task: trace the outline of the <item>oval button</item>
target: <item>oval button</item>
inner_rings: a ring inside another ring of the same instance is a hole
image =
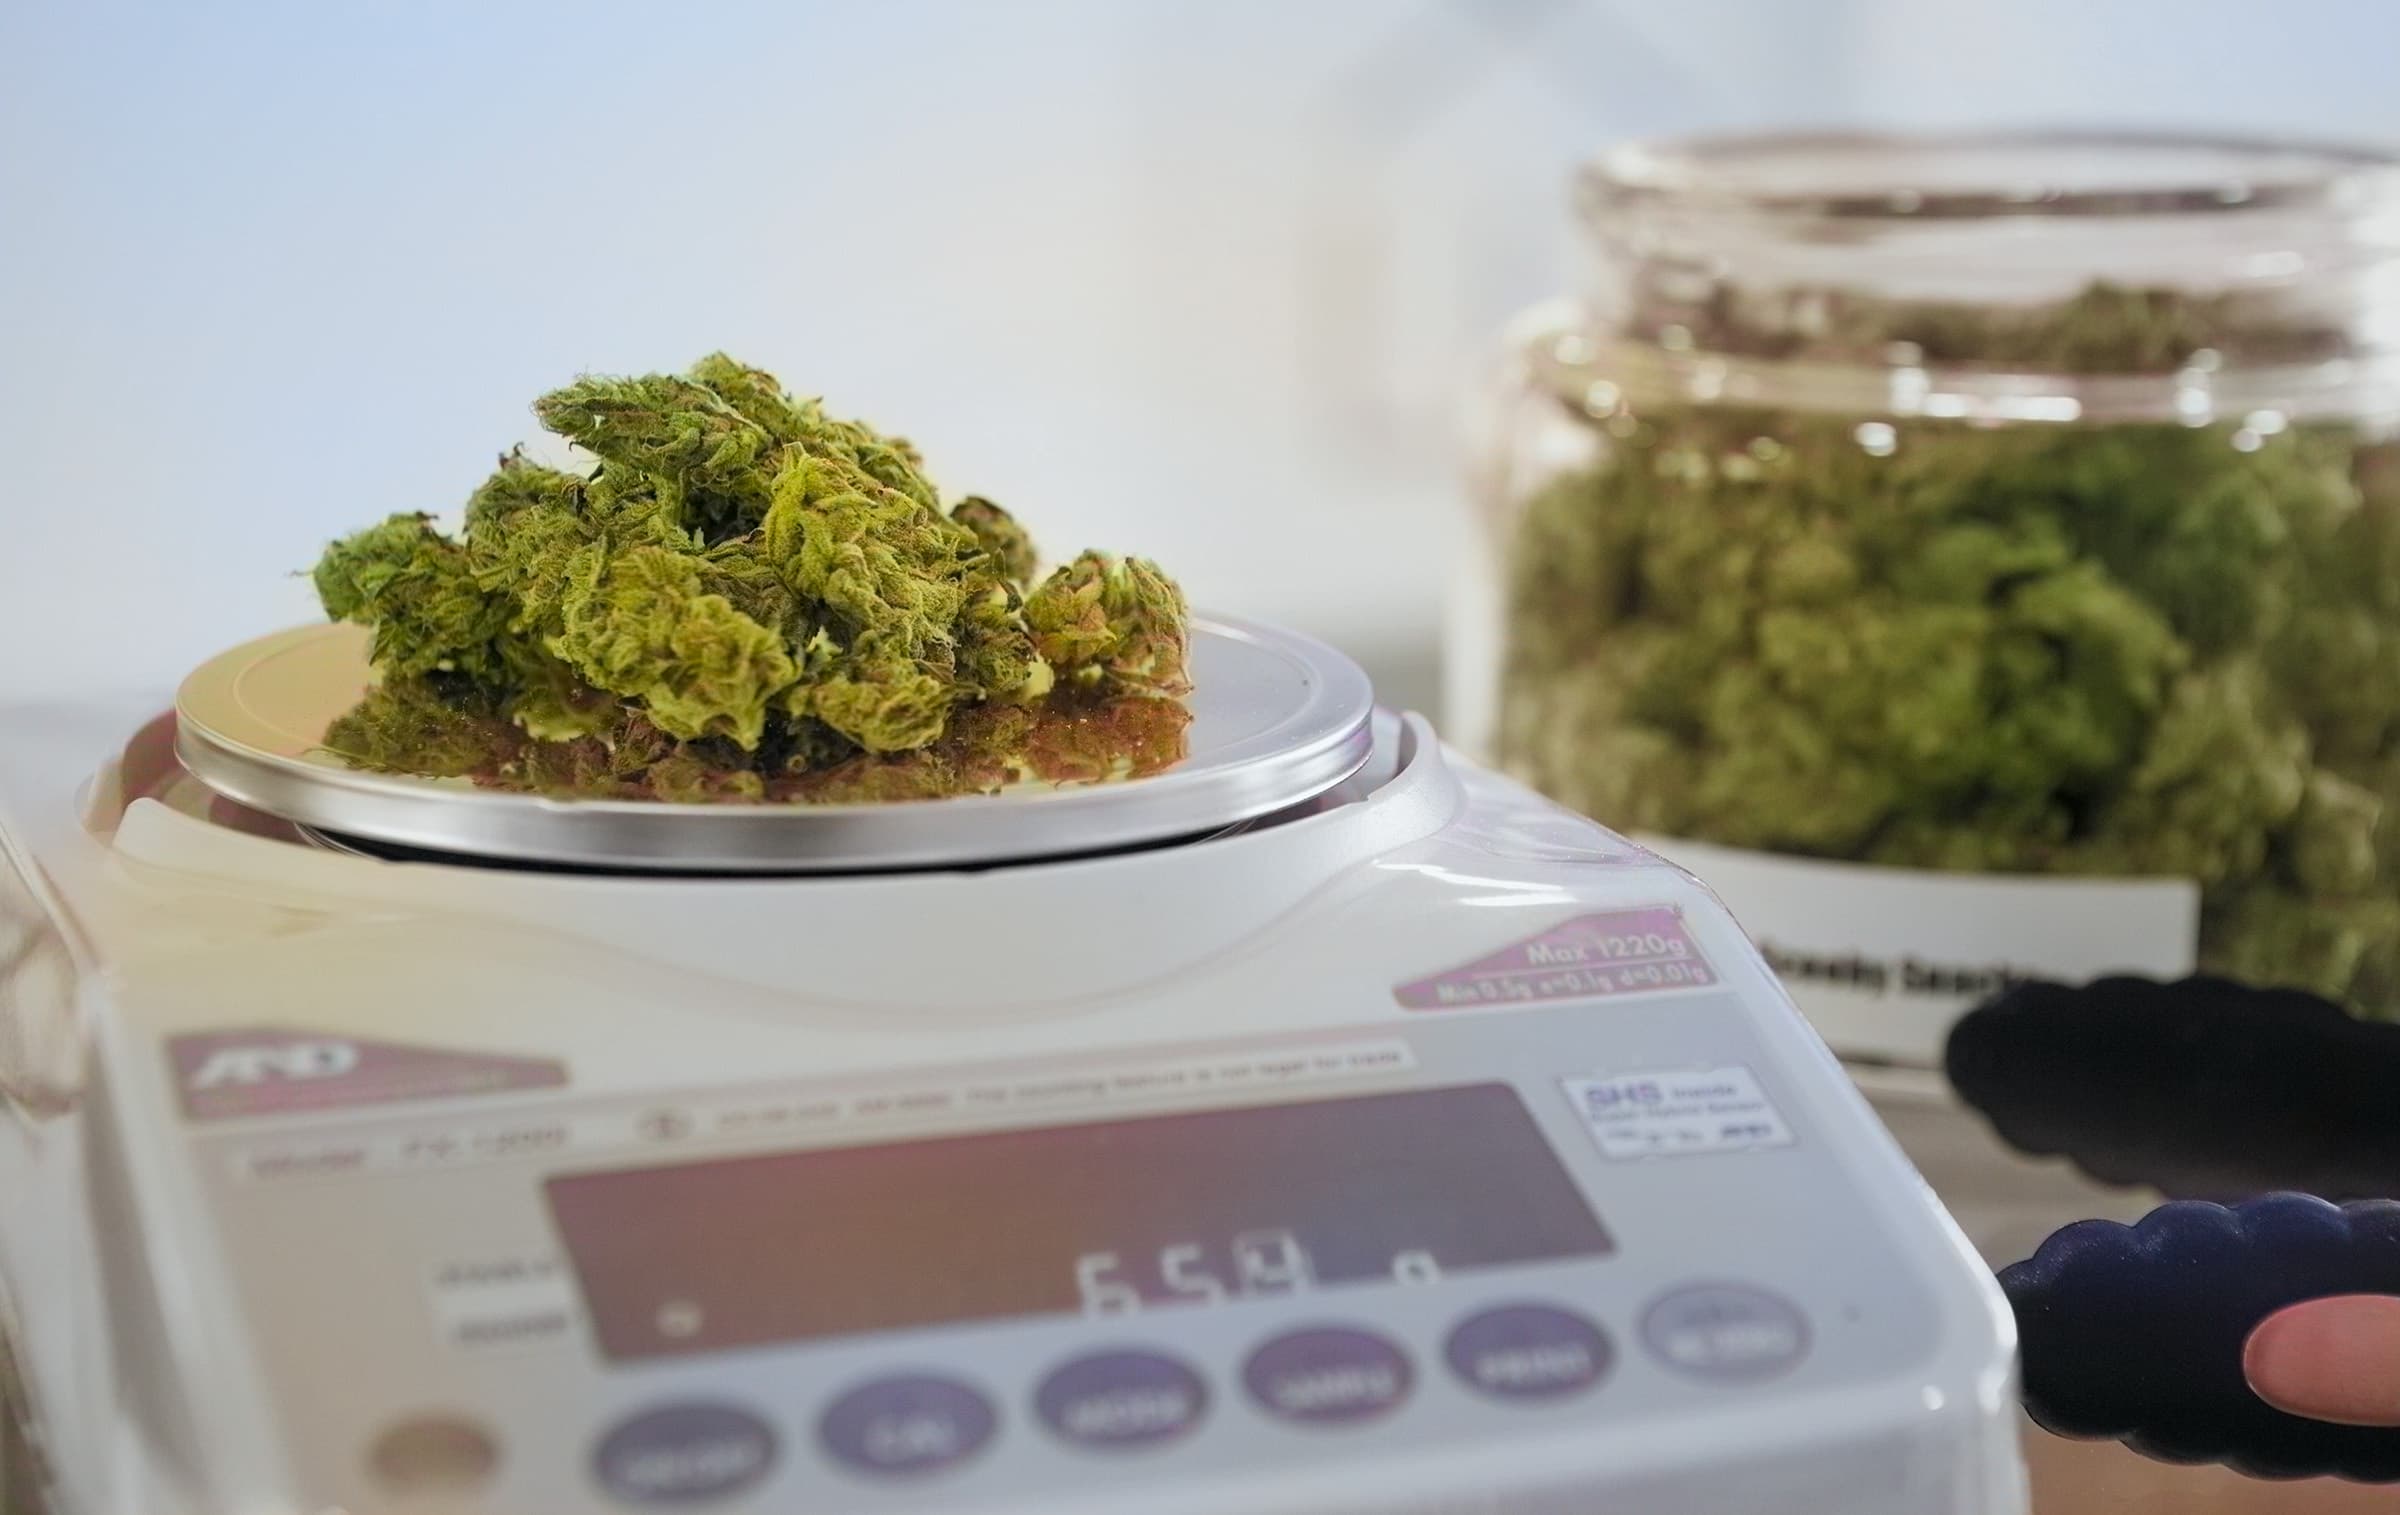
[[[1613,1350],[1605,1334],[1586,1318],[1555,1307],[1528,1304],[1498,1307],[1470,1317],[1450,1334],[1444,1354],[1453,1371],[1471,1387],[1496,1397],[1524,1401],[1556,1399],[1581,1393],[1599,1382],[1613,1362]]]
[[[500,1457],[496,1441],[482,1426],[465,1418],[430,1414],[402,1421],[377,1438],[369,1452],[369,1466],[378,1483],[393,1493],[458,1495],[476,1491],[491,1479]]]
[[[1352,1328],[1324,1327],[1292,1332],[1271,1340],[1253,1352],[1244,1367],[1244,1384],[1261,1407],[1282,1418],[1307,1424],[1332,1425],[1362,1422],[1387,1414],[1405,1400],[1413,1384],[1413,1369],[1403,1349],[1380,1335]]]
[[[1078,1357],[1055,1369],[1037,1390],[1036,1409],[1045,1423],[1062,1438],[1092,1449],[1132,1449],[1169,1441],[1196,1426],[1207,1404],[1206,1386],[1196,1371],[1177,1360],[1160,1354],[1136,1351],[1115,1351]]]
[[[1645,1312],[1641,1334],[1650,1351],[1669,1367],[1693,1377],[1714,1382],[1747,1382],[1772,1377],[1793,1367],[1805,1356],[1811,1339],[1804,1315],[1788,1301],[1765,1291],[1735,1285],[1705,1284],[1680,1289],[1659,1299]]]
[[[855,1471],[878,1476],[905,1476],[931,1473],[965,1460],[986,1445],[998,1424],[991,1402],[975,1388],[953,1379],[920,1375],[888,1378],[865,1384],[843,1395],[825,1413],[819,1425],[820,1443],[832,1458]]]
[[[614,1496],[629,1503],[655,1505],[689,1504],[724,1498],[759,1483],[773,1465],[778,1447],[774,1432],[763,1420],[735,1406],[697,1402],[661,1406],[622,1421],[601,1440],[593,1456],[597,1480]]]

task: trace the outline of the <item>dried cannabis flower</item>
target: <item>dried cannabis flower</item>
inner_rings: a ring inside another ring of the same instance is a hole
[[[1807,856],[1949,870],[2189,877],[2203,888],[2202,967],[2257,983],[2301,986],[2377,1014],[2400,1015],[2400,448],[2344,426],[2018,425],[1897,419],[1866,430],[1857,416],[1679,404],[1620,419],[1602,465],[1558,480],[1529,502],[1513,544],[1501,742],[1508,766],[1563,801],[1630,829]],[[2100,288],[2065,306],[1978,331],[1959,310],[1940,311],[1952,355],[1989,351],[2091,372],[2175,367],[2199,344],[2225,341],[2210,310]],[[1925,308],[1859,312],[1827,337],[1835,359],[1897,322],[1927,338]]]
[[[715,354],[681,377],[585,378],[536,402],[542,423],[598,460],[588,472],[558,471],[511,453],[468,501],[462,541],[441,534],[427,517],[401,514],[329,547],[314,574],[327,614],[371,627],[378,685],[328,732],[327,746],[359,765],[554,793],[701,800],[914,798],[994,790],[1016,780],[1086,781],[1154,770],[1180,757],[1189,688],[1187,614],[1179,589],[1149,562],[1087,552],[1040,583],[1032,540],[1004,509],[975,496],[946,511],[911,445],[788,396],[772,376]]]

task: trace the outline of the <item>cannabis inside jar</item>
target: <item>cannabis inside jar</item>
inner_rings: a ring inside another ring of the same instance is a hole
[[[1029,535],[999,506],[972,496],[945,508],[911,445],[788,396],[771,376],[715,354],[683,376],[584,379],[539,400],[536,415],[591,460],[563,471],[511,453],[466,504],[463,536],[444,535],[425,515],[398,515],[328,548],[314,574],[327,613],[371,627],[375,686],[326,733],[326,748],[357,766],[566,795],[674,800],[865,801],[989,792],[1017,782],[1090,782],[1156,771],[1181,757],[1188,720],[1187,613],[1179,588],[1150,562],[1087,552],[1042,578]]]
[[[1497,746],[1507,767],[1556,798],[1624,829],[1782,854],[1949,871],[2189,878],[2201,886],[2200,966],[2257,983],[2308,988],[2374,1014],[2400,1014],[2400,456],[2383,421],[2298,407],[2221,410],[2189,403],[2192,389],[2250,366],[2311,375],[2359,356],[2344,334],[2268,295],[2090,283],[2049,300],[1981,304],[1881,296],[1822,279],[1797,294],[1648,257],[1622,285],[1607,340],[1562,334],[1577,382],[1543,381],[1544,403],[1593,431],[1584,460],[1523,490],[1506,544]],[[2078,395],[2139,399],[2118,418],[2054,397]],[[1973,403],[1925,404],[1946,366]]]

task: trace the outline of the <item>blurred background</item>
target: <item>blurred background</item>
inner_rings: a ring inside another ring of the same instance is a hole
[[[1443,604],[1465,540],[1465,407],[1511,313],[1575,283],[1568,175],[1599,144],[1629,136],[1811,125],[2133,124],[2400,142],[2400,5],[2388,0],[1573,0],[681,0],[673,5],[543,0],[0,0],[0,703],[169,686],[230,642],[317,614],[302,570],[327,539],[400,510],[453,511],[505,448],[532,435],[529,400],[579,373],[672,369],[721,347],[922,446],[947,489],[987,493],[1024,514],[1054,554],[1103,545],[1159,558],[1202,606],[1283,622],[1333,639],[1366,663],[1393,704],[1436,704]],[[2164,1471],[2115,1449],[2043,1441],[2035,1469],[2058,1511],[2293,1511],[2286,1487]],[[1885,1111],[1953,1205],[1976,1188],[1978,1225],[2026,1224],[2059,1211],[2054,1168],[1994,1167],[1990,1139],[1945,1110],[1916,1116]],[[2388,1492],[2315,1487],[2310,1510],[2389,1510]],[[2148,1204],[2093,1188],[2069,1214]]]
[[[530,433],[529,398],[581,372],[666,369],[722,346],[921,444],[946,488],[987,492],[1030,517],[1054,552],[1102,544],[1158,557],[1208,606],[1292,623],[1348,646],[1400,703],[1434,699],[1440,605],[1458,537],[1462,400],[1509,313],[1571,282],[1566,176],[1594,145],[1624,135],[1793,124],[2135,121],[2400,139],[2400,8],[2380,0],[2144,0],[1675,0],[886,0],[882,3],[209,3],[7,0],[0,21],[0,696],[167,682],[210,650],[314,612],[300,569],[328,537],[401,509],[454,509],[500,450]]]

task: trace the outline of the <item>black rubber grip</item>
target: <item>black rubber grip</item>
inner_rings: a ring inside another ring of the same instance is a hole
[[[1945,1067],[1954,1088],[2011,1144],[2030,1153],[2063,1155],[2103,1182],[2154,1187],[2174,1197],[2235,1201],[2270,1191],[2293,1190],[2334,1199],[2400,1197],[2400,1025],[2358,1021],[2330,1002],[2295,990],[2257,989],[2206,976],[2172,983],[2115,976],[2076,987],[2038,982],[2015,985],[1960,1020],[1949,1037]]]
[[[2037,1423],[2064,1436],[2119,1440],[2154,1459],[2222,1463],[2256,1478],[2329,1475],[2374,1482],[2400,1482],[2400,1430],[2339,1426],[2293,1416],[2269,1406],[2249,1389],[2241,1362],[2246,1341],[2259,1322],[2286,1305],[2337,1294],[2400,1294],[2400,1201],[2370,1200],[2339,1206],[2305,1195],[2274,1193],[2230,1207],[2195,1200],[2166,1204],[2131,1226],[2093,1219],[2056,1232],[2030,1257],[1999,1274],[2020,1327],[2024,1403]],[[2389,1386],[2400,1410],[2400,1381]]]

